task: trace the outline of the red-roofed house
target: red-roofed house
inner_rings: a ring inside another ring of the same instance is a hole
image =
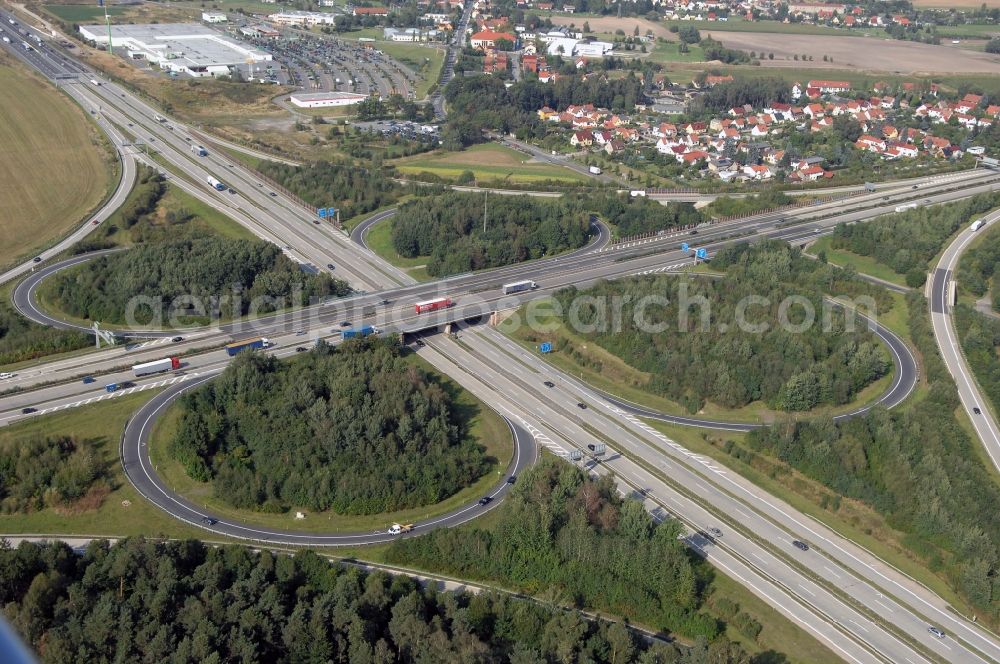
[[[512,44],[516,44],[516,37],[512,34],[504,32],[495,32],[491,30],[485,30],[472,35],[470,39],[471,46],[477,49],[494,48],[497,41],[506,40]]]
[[[824,94],[833,94],[851,91],[851,83],[844,81],[812,80],[807,83],[807,88],[813,88],[817,89]]]
[[[385,7],[354,7],[351,13],[355,16],[387,16],[389,13],[389,9]]]

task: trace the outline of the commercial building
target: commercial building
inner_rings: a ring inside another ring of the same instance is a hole
[[[223,23],[228,21],[228,17],[224,12],[210,11],[202,12],[202,20],[207,23]]]
[[[435,41],[439,39],[441,35],[440,31],[433,29],[411,28],[383,28],[383,38],[388,41],[399,42],[412,42]]]
[[[198,77],[229,75],[231,67],[270,61],[274,58],[271,54],[240,43],[211,28],[198,24],[150,24],[146,25],[111,25],[111,37],[117,52],[125,51],[129,58],[136,60],[145,59],[166,71]],[[108,28],[104,25],[79,26],[79,32],[84,39],[98,45],[106,45],[108,41]]]
[[[497,41],[506,40],[516,47],[517,39],[515,35],[505,32],[497,32],[490,30],[485,30],[471,35],[470,42],[471,46],[477,49],[494,48]]]
[[[334,25],[336,17],[334,13],[320,12],[294,11],[286,11],[269,15],[268,20],[278,25],[300,26],[307,27],[318,25]]]
[[[332,92],[302,93],[294,93],[289,96],[292,104],[302,108],[311,108],[338,107],[351,105],[359,103],[367,98],[367,95],[355,93],[330,91]]]

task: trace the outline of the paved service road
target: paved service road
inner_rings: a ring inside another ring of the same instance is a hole
[[[976,232],[967,226],[945,250],[931,276],[930,290],[931,294],[929,306],[935,338],[946,365],[956,384],[961,402],[978,436],[995,467],[1000,471],[1000,431],[995,420],[990,400],[983,394],[962,352],[958,336],[955,330],[950,297],[950,292],[961,255],[969,245],[978,235],[986,233],[1000,217],[1000,213],[993,213],[986,217],[986,224]],[[980,409],[978,415],[974,409]]]
[[[514,455],[511,464],[503,471],[497,484],[486,493],[494,499],[486,507],[473,502],[441,516],[422,522],[415,523],[412,532],[399,536],[390,535],[384,530],[367,532],[327,534],[261,527],[257,527],[225,518],[193,503],[173,492],[158,475],[149,457],[150,436],[156,420],[184,392],[202,385],[217,375],[218,371],[190,382],[171,387],[157,395],[140,409],[129,422],[122,437],[120,454],[124,470],[129,480],[145,498],[177,519],[211,532],[236,538],[274,544],[313,546],[343,546],[366,545],[390,541],[396,538],[420,535],[434,528],[456,526],[478,517],[497,506],[509,490],[508,476],[519,474],[535,462],[537,455],[533,438],[522,426],[505,417],[513,435]],[[392,524],[385,523],[386,529]]]

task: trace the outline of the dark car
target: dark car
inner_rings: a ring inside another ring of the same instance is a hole
[[[595,444],[588,444],[587,446],[590,451],[596,451],[596,447]]]
[[[91,221],[92,225],[97,225],[101,222],[97,219],[95,219]]]
[[[340,324],[341,327],[350,327],[352,322],[344,320],[346,321],[342,321]]]
[[[808,551],[810,547],[806,543],[795,539],[792,543],[795,547],[802,551]]]
[[[95,382],[95,378],[92,376],[85,376],[82,380],[83,385],[84,384],[91,384]]]
[[[183,337],[181,336],[176,336],[171,339],[171,341],[175,343],[183,341]]]
[[[202,517],[201,522],[203,524],[211,526],[216,524],[218,520],[208,517]]]
[[[424,341],[421,339],[417,339],[416,341],[416,345],[419,347],[423,347],[426,345]]]
[[[547,387],[552,388],[555,386],[553,382],[551,381],[544,381],[545,382],[543,384]]]
[[[583,409],[587,409],[587,405],[581,402],[578,402],[577,405],[578,408]]]
[[[978,407],[974,407],[973,410],[974,414],[979,415],[981,414],[981,409]]]
[[[234,195],[238,193],[235,189],[230,188],[229,191],[230,194]]]
[[[690,231],[690,235],[697,235],[698,233],[699,232],[695,229],[693,229]]]
[[[490,496],[483,496],[478,502],[479,505],[482,506],[488,505],[494,499]]]
[[[43,259],[39,256],[36,256],[33,260],[34,263],[40,263],[42,260]]]
[[[919,185],[915,184],[913,185],[912,185],[911,189],[917,189]]]
[[[307,350],[305,347],[299,346],[295,348],[295,352],[298,353],[302,352],[306,352]]]
[[[32,407],[26,407],[21,409],[21,413],[24,414],[28,414],[35,413],[36,409]]]
[[[331,263],[327,263],[327,268],[331,270],[335,270],[335,265]]]
[[[513,484],[515,483],[517,478],[516,475],[511,475],[506,479],[507,484]]]
[[[272,197],[277,197],[277,194],[275,192],[271,192],[268,194]]]

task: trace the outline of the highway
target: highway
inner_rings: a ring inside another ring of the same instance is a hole
[[[596,473],[613,472],[625,491],[637,490],[657,518],[676,517],[688,526],[691,545],[849,661],[1000,661],[1000,642],[952,612],[940,598],[871,554],[706,458],[693,454],[588,387],[539,363],[527,352],[490,329],[462,330],[459,339],[433,338],[419,352],[502,414],[511,425],[519,451],[509,473],[532,461],[537,444],[563,457],[587,444],[608,443],[610,454],[587,468]],[[264,192],[253,176],[219,156],[193,158],[180,125],[173,123],[173,131],[152,119],[152,109],[106,81],[101,85],[70,83],[64,87],[83,104],[93,104],[117,126],[139,125],[144,143],[151,137],[165,160],[182,174],[172,178],[281,242],[288,236],[303,262],[320,262],[320,256],[336,255],[338,275],[349,271],[359,285],[382,290],[248,322],[227,323],[189,334],[170,351],[186,351],[184,373],[137,380],[134,390],[164,387],[130,422],[123,437],[122,460],[131,482],[157,505],[184,520],[238,538],[325,545],[383,541],[389,536],[375,532],[322,535],[256,528],[222,519],[211,525],[200,520],[208,514],[163,487],[149,463],[147,441],[152,421],[177,395],[210,379],[225,367],[228,358],[218,347],[228,339],[261,334],[275,338],[271,352],[287,357],[312,338],[336,338],[339,322],[374,323],[389,332],[412,333],[448,322],[511,308],[569,285],[583,287],[602,279],[677,270],[692,260],[678,245],[683,240],[714,252],[732,241],[771,238],[801,244],[829,231],[836,222],[866,221],[916,197],[938,204],[997,187],[997,174],[985,171],[963,174],[913,190],[893,189],[823,205],[751,217],[735,223],[710,225],[620,245],[589,247],[576,253],[475,274],[458,275],[429,284],[408,284],[380,261],[359,252],[349,238],[315,227],[304,208]],[[22,388],[0,398],[0,423],[22,419],[21,404],[34,402],[43,412],[115,396],[74,378],[102,372],[102,382],[127,373],[128,364],[165,355],[166,342],[154,340],[129,352],[120,347],[39,365],[0,385],[0,389]],[[457,301],[451,309],[423,315],[413,313],[412,302],[440,295]],[[539,289],[510,297],[498,292],[503,283],[522,279],[538,281]],[[477,504],[420,527],[458,524],[483,512]],[[897,375],[885,405],[905,396],[906,362],[897,357]],[[206,173],[237,187],[239,194],[217,193],[202,184]],[[724,527],[724,537],[710,541],[699,532],[714,526]],[[937,640],[926,631],[931,624],[944,628],[949,636]],[[791,547],[792,537],[813,545],[806,553]],[[556,388],[541,387],[540,375],[553,375]],[[506,484],[499,484],[492,492],[501,499]]]
[[[1000,429],[997,425],[990,400],[984,395],[965,358],[954,324],[950,294],[962,253],[977,236],[986,232],[1000,217],[1000,213],[995,212],[985,217],[986,223],[977,232],[968,227],[964,228],[944,251],[931,275],[929,308],[935,338],[943,359],[955,382],[962,405],[979,438],[994,466],[1000,471]]]
[[[667,512],[686,523],[694,534],[700,532],[710,563],[722,551],[750,564],[796,597],[824,615],[833,617],[839,629],[891,661],[924,661],[924,654],[950,661],[972,662],[1000,658],[1000,643],[963,629],[967,625],[928,591],[866,551],[707,458],[693,453],[607,401],[590,387],[538,360],[536,356],[490,327],[460,330],[458,340],[436,337],[428,341],[429,351],[420,353],[476,395],[506,413],[515,414],[543,446],[566,458],[574,448],[583,452],[583,463],[590,469],[603,468]],[[962,643],[939,641],[926,631],[931,623],[960,631]],[[595,465],[586,445],[603,443],[610,448],[604,459]],[[792,547],[792,539],[809,542],[810,550],[803,553]],[[719,526],[723,537],[705,537],[705,530]],[[908,646],[919,642],[921,655]],[[874,661],[870,655],[859,661]]]

